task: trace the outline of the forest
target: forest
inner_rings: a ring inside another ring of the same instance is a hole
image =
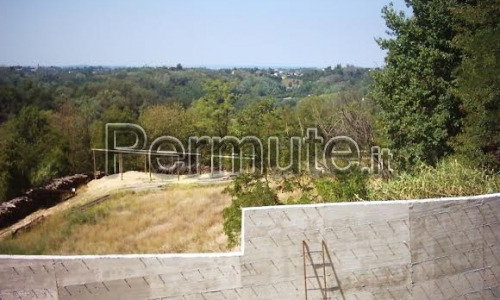
[[[346,174],[281,174],[270,166],[262,174],[242,175],[228,191],[233,197],[236,212],[241,206],[279,204],[274,195],[276,189],[299,189],[302,193],[291,202],[346,201],[381,199],[400,199],[494,192],[499,191],[500,149],[499,52],[500,38],[499,31],[500,9],[497,1],[462,1],[454,0],[424,1],[406,1],[414,11],[409,17],[389,6],[382,10],[390,36],[376,41],[387,53],[384,66],[378,70],[346,65],[327,66],[322,69],[239,68],[225,69],[185,68],[180,64],[170,67],[112,67],[90,66],[73,67],[27,66],[0,66],[0,201],[5,201],[21,194],[30,188],[45,184],[54,178],[76,173],[92,171],[92,148],[104,148],[105,140],[104,130],[107,123],[134,123],[144,127],[150,141],[160,136],[171,135],[185,141],[190,136],[256,136],[264,140],[275,135],[285,145],[295,136],[304,137],[308,128],[316,128],[324,140],[341,135],[350,136],[365,151],[376,145],[390,149],[393,153],[392,170],[374,178],[355,170]],[[261,180],[262,176],[276,176],[284,180],[277,186]],[[141,170],[141,162],[131,160],[126,168]],[[287,160],[290,153],[284,153],[283,160]]]
[[[183,140],[190,136],[225,136],[230,134],[236,136],[255,135],[260,137],[301,135],[299,126],[312,126],[314,120],[311,109],[321,113],[315,118],[330,118],[329,114],[338,102],[346,106],[358,105],[368,118],[371,107],[368,103],[360,105],[369,83],[369,70],[352,66],[318,69],[283,70],[241,69],[212,70],[208,69],[184,69],[179,65],[172,68],[106,68],[98,67],[66,68],[44,67],[37,68],[15,67],[2,67],[0,94],[2,143],[1,193],[3,201],[17,195],[30,187],[44,184],[53,178],[75,173],[92,171],[92,148],[105,148],[104,128],[107,123],[130,123],[142,125],[151,141],[160,136],[171,135]]]

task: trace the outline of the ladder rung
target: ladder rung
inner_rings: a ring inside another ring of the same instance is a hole
[[[325,289],[321,288],[309,288],[306,290],[312,291],[317,290],[321,290],[321,291]]]
[[[325,288],[327,289],[321,288],[309,288],[306,290],[320,290],[335,291],[339,289],[338,287],[334,287],[330,288]]]
[[[308,265],[313,267],[314,268],[318,268],[316,269],[330,266],[332,265],[329,263],[321,264],[323,263],[320,263],[316,264]]]

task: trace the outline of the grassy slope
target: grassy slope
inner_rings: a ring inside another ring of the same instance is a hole
[[[0,241],[0,253],[27,254],[69,254],[158,253],[206,252],[227,251],[227,241],[222,228],[222,209],[230,203],[230,197],[221,193],[225,186],[198,186],[190,184],[188,185],[174,185],[159,191],[131,191],[114,194],[110,199],[87,210],[81,210],[76,206],[55,212],[32,230],[18,235],[14,238],[8,237]]]

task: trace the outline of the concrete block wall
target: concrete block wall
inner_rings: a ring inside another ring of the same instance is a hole
[[[410,208],[410,229],[413,293],[415,299],[500,299],[500,201],[497,197],[476,198],[466,201],[442,201],[426,203],[414,202]]]
[[[86,256],[0,256],[0,299],[260,299],[305,299],[307,286],[307,299],[322,299],[325,279],[328,299],[500,299],[500,194],[472,197],[406,201],[348,203],[313,205],[267,207],[243,209],[242,251],[237,253],[209,254]],[[325,257],[325,275],[323,270],[322,241],[326,243],[329,253]],[[303,241],[307,243],[308,249],[304,266]]]

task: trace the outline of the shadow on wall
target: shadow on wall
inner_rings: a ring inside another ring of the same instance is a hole
[[[0,256],[0,299],[40,298],[45,299],[293,299],[362,299],[442,299],[465,298],[497,299],[500,295],[500,194],[427,200],[343,203],[314,205],[249,208],[243,210],[242,253],[201,254],[86,256]]]

